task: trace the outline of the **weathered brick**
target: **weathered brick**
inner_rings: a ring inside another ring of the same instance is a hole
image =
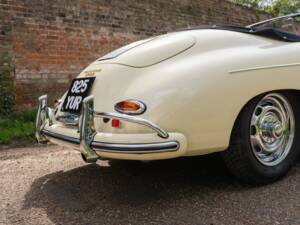
[[[85,66],[107,52],[136,40],[178,29],[206,24],[248,24],[267,17],[267,15],[236,5],[225,0],[139,0],[112,0],[108,1],[92,0],[54,0],[48,1],[32,0],[28,1],[10,0],[0,0],[0,52],[5,50],[10,57],[9,64],[15,64],[16,72],[16,102],[19,109],[29,108],[36,104],[36,97],[48,92],[51,100],[61,95],[66,89],[70,80],[76,76]]]

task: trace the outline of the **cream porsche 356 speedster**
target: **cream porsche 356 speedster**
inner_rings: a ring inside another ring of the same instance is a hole
[[[294,164],[300,151],[300,13],[272,19],[244,27],[230,26],[204,26],[175,32],[134,43],[114,51],[93,62],[73,80],[69,89],[53,108],[48,107],[47,94],[40,97],[36,126],[37,130],[36,135],[39,143],[52,142],[81,151],[83,159],[87,162],[95,162],[100,158],[147,161],[199,155],[220,152],[230,171],[241,180],[251,183],[264,183],[271,182],[283,176]]]

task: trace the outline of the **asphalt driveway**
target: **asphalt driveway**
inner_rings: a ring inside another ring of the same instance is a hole
[[[145,163],[125,161],[102,161],[96,164],[85,164],[81,159],[79,153],[56,146],[51,146],[44,148],[31,148],[0,150],[0,224],[35,224],[65,224],[135,224],[139,225],[146,224],[204,224],[300,224],[300,161],[285,179],[271,185],[256,187],[242,185],[229,175],[218,156],[190,158]]]

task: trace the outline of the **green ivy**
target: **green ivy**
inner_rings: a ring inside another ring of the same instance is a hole
[[[11,58],[8,53],[4,54],[1,54],[0,57],[0,109],[0,116],[6,116],[10,114],[14,111],[15,101],[15,85],[13,73],[14,73],[14,65],[13,67]]]

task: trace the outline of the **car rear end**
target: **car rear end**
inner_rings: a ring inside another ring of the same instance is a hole
[[[36,135],[39,142],[50,142],[75,149],[81,151],[83,159],[87,162],[94,162],[101,158],[109,158],[131,160],[157,160],[177,157],[185,155],[187,145],[185,136],[180,133],[167,130],[156,123],[159,119],[154,122],[148,118],[159,118],[158,115],[151,117],[151,108],[147,109],[147,113],[139,114],[118,112],[114,106],[118,103],[102,97],[98,92],[99,88],[103,89],[103,85],[97,86],[97,76],[91,77],[81,76],[72,82],[70,89],[56,105],[53,109],[48,106],[48,98],[46,95],[39,97],[39,106],[36,124]],[[78,81],[95,80],[85,93],[76,93],[76,88],[74,85]],[[81,97],[82,102],[77,101]],[[114,107],[106,107],[111,104]],[[128,100],[134,103],[135,100]],[[111,110],[101,110],[101,108],[106,109]],[[81,103],[78,106],[77,102]]]

